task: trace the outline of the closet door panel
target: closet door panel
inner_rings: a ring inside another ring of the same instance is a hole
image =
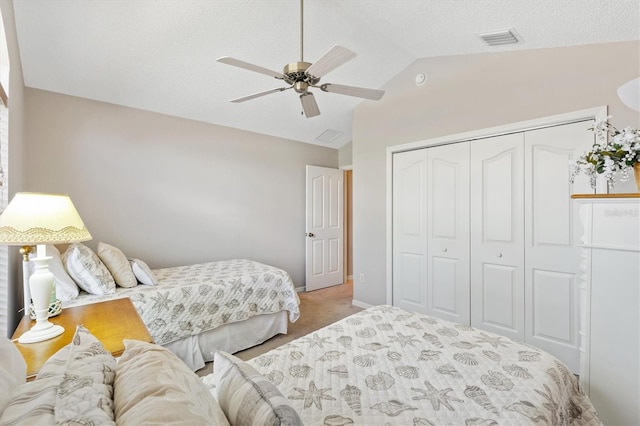
[[[587,129],[593,126],[593,120],[529,131],[525,135],[525,273],[526,327],[525,341],[553,353],[575,373],[579,371],[579,300],[578,293],[579,253],[576,237],[580,232],[578,213],[571,202],[571,194],[577,192],[591,192],[587,180],[578,180],[573,186],[569,181],[568,164],[593,144],[593,133]]]
[[[427,153],[429,176],[427,184],[427,197],[428,213],[427,217],[428,235],[427,280],[427,313],[431,315],[459,323],[470,324],[469,267],[469,142],[459,143],[428,148]]]
[[[471,161],[471,290],[471,322],[472,326],[501,334],[520,341],[524,341],[524,210],[524,184],[523,161],[524,134],[518,133],[474,141],[470,143]]]
[[[393,154],[393,161],[393,269],[392,273],[393,277],[393,305],[409,310],[426,313],[427,309],[427,224],[426,220],[427,212],[427,158],[426,149]]]

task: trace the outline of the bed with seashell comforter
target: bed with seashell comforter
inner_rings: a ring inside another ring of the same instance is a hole
[[[358,313],[251,360],[250,364],[275,385],[300,415],[305,425],[383,425],[388,424],[411,425],[602,425],[588,397],[583,394],[576,378],[560,361],[542,350],[487,332],[391,306],[377,306]]]

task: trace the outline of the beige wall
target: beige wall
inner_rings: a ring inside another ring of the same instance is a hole
[[[595,107],[608,104],[614,125],[640,127],[640,115],[624,106],[617,97],[616,88],[640,74],[640,42],[622,42],[609,44],[515,52],[430,58],[417,61],[391,80],[385,87],[385,97],[379,102],[363,102],[354,111],[353,137],[354,243],[354,276],[365,273],[366,283],[354,279],[354,300],[368,304],[386,303],[386,148],[395,145]],[[414,84],[414,76],[421,72],[428,74],[428,82],[419,88]]]
[[[339,150],[339,166],[342,167],[348,166],[352,166],[352,141],[341,148]]]
[[[88,245],[94,248],[100,240],[120,247],[128,256],[141,258],[154,268],[233,258],[249,258],[283,268],[290,273],[296,286],[304,285],[305,248],[304,244],[305,164],[337,168],[338,158],[337,150],[119,106],[32,89],[25,89],[25,101],[27,154],[29,169],[26,185],[30,191],[61,192],[69,194],[94,238]]]
[[[10,166],[5,172],[9,201],[16,192],[24,190],[23,184],[25,176],[24,157],[23,130],[24,126],[23,109],[24,85],[15,29],[15,21],[13,11],[13,3],[9,0],[0,0],[0,8],[4,24],[10,63],[9,90],[9,144],[8,148],[9,154],[8,162]],[[19,283],[9,287],[9,335],[14,330],[21,316],[17,311],[22,308],[22,289],[21,258],[17,247],[9,247],[10,262],[8,273],[9,283]]]

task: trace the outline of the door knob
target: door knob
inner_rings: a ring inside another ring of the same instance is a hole
[[[502,253],[498,253],[497,256],[499,258],[501,258],[503,256]]]
[[[307,233],[307,236],[309,237],[313,237],[316,236],[312,233]]]
[[[446,253],[448,250],[447,248],[444,248],[442,251]]]

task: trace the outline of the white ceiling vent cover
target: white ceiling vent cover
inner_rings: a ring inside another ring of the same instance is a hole
[[[318,136],[315,139],[315,140],[326,143],[330,143],[334,141],[340,136],[344,133],[337,130],[331,129],[327,129]]]
[[[490,46],[497,46],[509,44],[514,44],[520,42],[519,38],[517,34],[513,28],[502,30],[479,34],[478,35],[484,42]]]

